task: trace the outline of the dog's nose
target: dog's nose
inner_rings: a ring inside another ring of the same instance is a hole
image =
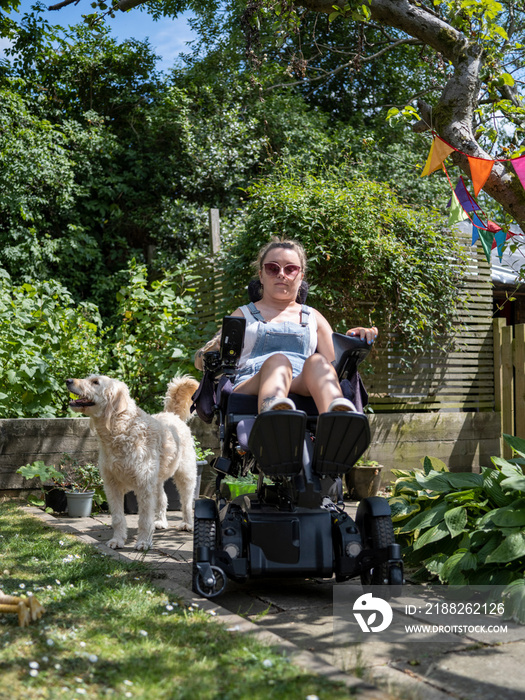
[[[73,383],[74,380],[72,379],[66,379],[65,382],[67,386],[68,386]]]

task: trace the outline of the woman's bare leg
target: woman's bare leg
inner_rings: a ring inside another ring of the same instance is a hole
[[[326,412],[333,400],[344,397],[333,365],[322,354],[316,353],[305,360],[302,372],[298,376],[294,378],[291,384],[290,390],[294,393],[306,396],[312,396],[320,414]]]
[[[287,398],[292,382],[292,367],[288,358],[282,354],[274,354],[266,360],[257,374],[236,387],[233,391],[253,395],[258,395],[258,408],[259,412],[264,411],[269,402],[276,398]]]

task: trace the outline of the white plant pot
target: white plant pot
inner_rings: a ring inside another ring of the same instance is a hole
[[[68,513],[69,517],[88,517],[91,515],[93,498],[95,491],[80,492],[74,492],[66,491],[66,495],[68,506]]]

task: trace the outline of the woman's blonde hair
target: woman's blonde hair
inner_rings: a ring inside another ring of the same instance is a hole
[[[257,259],[254,264],[254,266],[258,273],[262,268],[266,256],[274,249],[281,248],[292,250],[297,253],[303,274],[306,272],[307,260],[305,251],[302,245],[297,241],[289,239],[280,239],[277,237],[273,237],[266,245],[262,247],[258,254]]]

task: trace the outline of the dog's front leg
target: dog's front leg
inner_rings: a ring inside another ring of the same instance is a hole
[[[111,515],[113,532],[113,537],[106,543],[111,549],[124,548],[127,536],[127,526],[124,511],[124,493],[120,487],[109,481],[105,481],[104,487]]]

